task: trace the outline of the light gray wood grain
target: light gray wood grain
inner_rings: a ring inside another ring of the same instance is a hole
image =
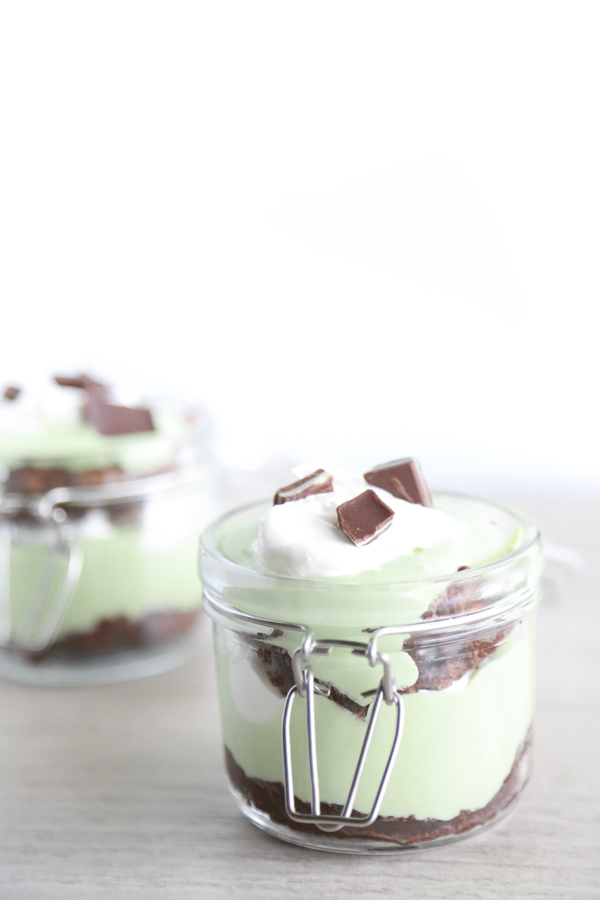
[[[208,627],[203,630],[197,657],[177,671],[129,684],[83,689],[39,689],[0,683],[0,897],[4,900],[50,900],[54,898],[113,898],[117,900],[183,898],[236,898],[327,897],[480,898],[599,898],[600,892],[600,566],[596,547],[600,530],[600,500],[591,498],[513,498],[538,517],[550,539],[579,548],[588,559],[585,571],[558,595],[554,590],[539,613],[536,763],[533,779],[514,814],[484,834],[444,848],[394,857],[347,857],[302,850],[263,835],[239,815],[228,793],[223,770]]]

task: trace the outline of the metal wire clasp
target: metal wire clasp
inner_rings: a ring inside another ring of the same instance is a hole
[[[9,648],[34,652],[46,649],[52,641],[77,585],[82,567],[82,550],[73,540],[72,527],[64,510],[56,504],[62,503],[61,487],[48,492],[34,504],[23,503],[23,498],[2,498],[0,505],[0,519],[24,509],[39,523],[48,530],[51,538],[49,547],[22,622],[15,634],[10,633],[10,596],[3,599],[8,611],[7,633],[1,644]],[[5,550],[6,566],[10,566],[10,530],[7,529]],[[5,578],[4,591],[8,594],[10,585],[9,578]],[[64,566],[63,574],[58,576],[61,560]]]
[[[71,504],[102,508],[112,501],[128,500],[187,486],[198,481],[204,471],[203,465],[191,465],[180,470],[121,483],[91,486],[55,487],[39,497],[17,494],[6,494],[0,497],[0,647],[35,652],[44,650],[54,641],[57,631],[77,587],[82,568],[83,552],[74,527],[62,506]],[[23,622],[14,633],[10,627],[10,581],[11,517],[24,510],[39,524],[48,530],[50,537],[49,548],[32,595],[28,603]],[[2,620],[2,607],[6,608],[6,627]],[[5,518],[9,527],[2,527]]]
[[[312,634],[307,634],[292,656],[292,665],[295,683],[288,692],[284,707],[282,727],[286,813],[291,820],[304,824],[313,824],[324,831],[333,832],[345,827],[369,827],[377,818],[395,762],[402,735],[404,720],[404,706],[402,697],[397,690],[388,654],[378,653],[376,638],[367,643],[339,640],[314,640]],[[383,665],[383,674],[378,687],[374,692],[365,692],[364,696],[375,696],[371,714],[348,796],[341,815],[331,815],[321,814],[320,790],[318,772],[314,706],[315,692],[327,697],[331,694],[328,688],[316,683],[309,663],[312,654],[330,654],[333,648],[347,648],[355,655],[366,657],[372,667]],[[382,703],[395,704],[397,709],[396,729],[391,750],[371,811],[368,815],[352,815],[355,799]],[[307,729],[309,768],[311,787],[311,813],[301,813],[296,811],[293,780],[290,728],[292,708],[296,695],[306,699]]]

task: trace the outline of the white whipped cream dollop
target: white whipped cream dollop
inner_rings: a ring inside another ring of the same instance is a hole
[[[0,400],[0,429],[15,434],[33,434],[49,429],[69,428],[85,424],[83,410],[87,400],[86,392],[79,388],[62,386],[52,383],[39,382],[25,386],[14,400]],[[143,399],[138,390],[124,385],[110,391],[110,402],[120,405],[133,407],[143,405]]]
[[[333,491],[273,506],[263,517],[253,549],[261,565],[271,573],[295,577],[332,577],[378,569],[384,564],[402,555],[410,555],[415,549],[430,547],[441,541],[465,539],[466,526],[443,511],[398,499],[385,490],[369,485],[362,476],[329,466],[326,470],[333,475]],[[367,489],[373,490],[395,513],[391,526],[372,542],[357,547],[340,528],[337,513],[337,506],[355,497]],[[303,467],[293,470],[297,477],[302,477],[314,470]]]
[[[84,392],[80,389],[52,384],[40,383],[23,388],[14,400],[4,400],[0,402],[0,429],[15,434],[35,434],[45,429],[77,426],[82,420],[82,409],[84,401]]]

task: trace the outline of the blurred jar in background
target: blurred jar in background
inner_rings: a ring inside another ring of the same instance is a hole
[[[159,672],[184,660],[200,610],[201,595],[195,570],[198,534],[215,513],[215,483],[211,449],[212,428],[206,413],[195,405],[157,397],[147,403],[136,393],[110,389],[88,376],[56,377],[52,383],[31,391],[9,386],[0,400],[0,464],[3,478],[0,514],[0,675],[20,681],[51,684],[77,684],[116,681]]]

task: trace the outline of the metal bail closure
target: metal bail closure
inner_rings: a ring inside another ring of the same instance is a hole
[[[52,540],[27,607],[23,621],[17,631],[11,635],[9,622],[9,638],[6,646],[10,649],[32,652],[38,652],[47,648],[52,642],[68,605],[76,588],[82,568],[82,553],[80,547],[74,542],[70,523],[65,512],[58,504],[69,498],[68,489],[56,488],[42,496],[36,507],[29,508],[29,512],[49,530]],[[63,574],[59,575],[61,560],[63,565]],[[22,508],[18,503],[10,511]]]
[[[338,640],[313,640],[311,635],[307,635],[302,644],[293,654],[292,662],[296,683],[288,692],[284,707],[282,727],[286,814],[292,821],[302,824],[313,824],[323,831],[334,832],[344,827],[365,828],[374,823],[378,815],[396,759],[401,740],[404,722],[404,706],[403,699],[396,689],[388,656],[377,652],[373,640],[369,644]],[[371,666],[382,664],[385,672],[375,693],[371,714],[348,796],[341,815],[322,815],[318,771],[314,707],[314,694],[329,696],[329,690],[316,683],[308,661],[312,653],[329,654],[333,647],[349,648],[355,655],[366,656]],[[394,739],[385,769],[370,814],[352,816],[356,796],[383,700],[389,705],[396,704],[397,715]],[[312,799],[310,813],[301,813],[296,811],[293,780],[290,728],[291,714],[296,694],[306,698],[307,732],[309,765]]]

